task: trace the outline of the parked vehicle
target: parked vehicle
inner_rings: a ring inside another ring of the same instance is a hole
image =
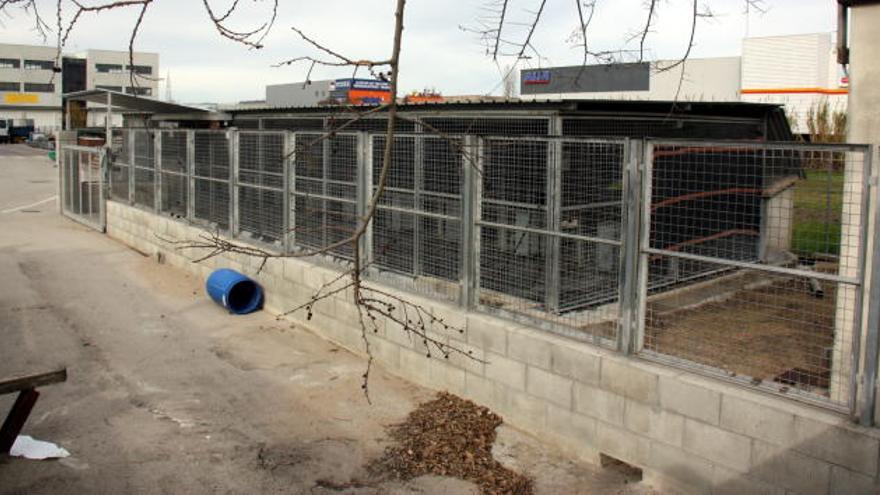
[[[23,142],[29,139],[30,135],[35,131],[34,119],[7,119],[7,125],[10,142]]]
[[[8,124],[6,119],[0,119],[0,143],[6,143],[10,142]]]

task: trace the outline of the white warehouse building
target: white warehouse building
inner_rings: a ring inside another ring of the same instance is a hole
[[[742,56],[736,57],[692,58],[683,63],[673,60],[662,60],[651,63],[642,63],[527,69],[520,72],[520,95],[523,100],[546,99],[610,99],[751,102],[784,104],[794,132],[807,133],[807,113],[819,103],[827,102],[832,110],[846,111],[849,82],[837,64],[833,33],[814,33],[799,35],[745,38],[742,47]]]
[[[132,64],[128,51],[90,50],[74,54],[62,54],[59,58],[56,47],[10,44],[0,44],[0,119],[32,119],[36,130],[47,133],[61,129],[63,120],[62,93],[92,89],[104,89],[144,96],[158,96],[159,55],[155,53],[134,52]],[[103,125],[106,113],[89,111],[95,107],[85,107],[84,125],[95,126]],[[121,117],[117,115],[118,121],[113,125],[121,125]],[[133,82],[131,75],[132,70],[136,75]]]

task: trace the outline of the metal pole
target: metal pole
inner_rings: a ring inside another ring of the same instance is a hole
[[[424,182],[424,138],[422,136],[414,137],[414,164],[413,177],[414,209],[417,211],[424,211],[424,206],[421,200],[421,189]],[[413,244],[412,248],[413,262],[412,268],[413,272],[413,276],[417,277],[421,275],[421,239],[422,235],[421,223],[422,217],[413,213]],[[420,132],[421,128],[419,124],[417,127]]]
[[[645,327],[649,271],[649,259],[646,251],[650,246],[650,237],[653,167],[653,144],[649,141],[642,141],[642,158],[639,165],[639,170],[641,186],[641,190],[636,193],[640,195],[641,211],[638,219],[639,227],[638,257],[636,271],[637,276],[634,306],[637,310],[634,315],[632,343],[631,353],[637,353],[641,351],[644,345],[644,333]]]
[[[154,184],[154,199],[153,201],[154,211],[158,213],[162,212],[162,166],[162,131],[160,130],[153,135],[153,160],[152,164],[154,177],[153,186]]]
[[[560,232],[560,219],[562,203],[561,193],[562,171],[562,139],[551,139],[546,142],[548,147],[547,154],[546,216],[546,231],[555,232]],[[546,235],[545,240],[546,251],[545,258],[545,300],[546,310],[551,313],[557,312],[560,305],[561,279],[561,239],[555,235]]]
[[[365,132],[357,132],[357,139],[358,150],[357,159],[357,174],[356,213],[361,223],[368,211],[373,189],[373,175],[372,140],[369,134]],[[367,226],[364,234],[360,240],[361,263],[366,266],[373,262],[373,226],[375,222],[375,216]]]
[[[237,179],[239,171],[239,136],[238,131],[232,130],[227,131],[229,152],[230,165],[229,183],[231,207],[229,210],[229,229],[233,238],[237,237],[239,233],[239,199],[237,183]]]
[[[878,193],[878,175],[872,171],[868,192],[868,196],[864,201],[870,201],[870,210],[873,214],[873,219],[870,251],[871,267],[870,274],[863,286],[862,290],[867,292],[868,313],[866,331],[864,375],[862,382],[863,393],[859,417],[859,422],[863,425],[874,425],[875,405],[877,395],[876,386],[878,359],[878,352],[880,352],[880,304],[880,251],[877,237],[880,232],[880,202],[877,197]],[[869,150],[866,166],[870,163],[875,152],[873,145]]]
[[[281,135],[283,144],[282,153],[283,162],[282,163],[282,213],[282,247],[284,254],[289,254],[291,246],[290,240],[291,232],[291,221],[292,215],[291,208],[292,204],[291,197],[291,158],[292,154],[291,143],[291,133],[288,131],[282,131]]]
[[[186,168],[187,206],[187,218],[191,223],[195,217],[195,183],[194,178],[195,144],[195,136],[194,131],[186,131]]]
[[[620,262],[618,279],[620,298],[620,322],[618,334],[618,350],[627,355],[632,354],[635,347],[633,336],[637,333],[634,328],[639,314],[639,287],[638,282],[640,251],[640,232],[641,184],[640,163],[643,156],[643,145],[641,141],[628,139],[624,144],[623,168],[622,173],[624,186],[622,193],[622,246],[618,253]]]
[[[477,280],[476,273],[478,262],[478,254],[476,240],[477,224],[477,183],[480,177],[478,171],[473,169],[479,164],[477,152],[478,137],[471,135],[465,135],[463,144],[465,152],[471,154],[470,161],[465,155],[462,159],[463,174],[461,220],[462,234],[460,275],[461,279],[460,305],[469,309],[476,307]]]

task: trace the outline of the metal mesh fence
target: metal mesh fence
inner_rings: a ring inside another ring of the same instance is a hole
[[[188,135],[186,131],[162,131],[160,135],[160,165],[161,175],[160,179],[161,201],[159,208],[160,212],[180,217],[186,217],[188,213],[188,193],[189,189],[188,178]]]
[[[862,272],[867,168],[864,153],[843,148],[797,146],[693,145],[659,143],[654,146],[650,186],[649,231],[645,253],[648,275],[645,288],[653,294],[647,301],[643,348],[652,353],[682,360],[785,393],[806,393],[845,407],[851,402],[852,356],[861,309],[860,288]]]
[[[132,159],[131,152],[131,133],[127,130],[121,129],[119,130],[114,130],[112,134],[111,157],[110,168],[108,176],[109,184],[109,193],[111,198],[125,202],[130,202],[130,174]]]
[[[539,325],[564,325],[568,334],[581,338],[589,338],[609,344],[616,338],[619,312],[619,267],[624,150],[622,142],[545,139],[520,140],[489,138],[485,141],[480,226],[480,304],[484,307],[528,318]]]
[[[605,345],[632,346],[645,357],[842,409],[852,404],[863,291],[869,161],[864,147],[722,142],[648,141],[644,174],[638,168],[642,144],[609,139],[439,134],[398,133],[376,214],[361,245],[371,279]],[[111,197],[153,208],[156,173],[161,174],[157,210],[229,230],[242,239],[300,252],[318,250],[329,261],[349,267],[354,254],[350,239],[382,179],[385,137],[381,132],[162,131],[157,145],[161,152],[155,169],[153,133],[142,130],[118,131],[109,175]],[[77,190],[90,180],[78,180],[82,165],[69,154],[62,154],[64,210],[91,213],[91,189]],[[457,132],[462,122],[449,121],[444,129]]]
[[[192,193],[193,197],[193,219],[206,223],[222,230],[228,230],[230,226],[231,207],[230,194],[230,174],[231,166],[229,137],[226,132],[208,131],[199,131],[194,133],[194,156]]]
[[[239,234],[261,242],[272,243],[281,243],[287,227],[284,223],[285,218],[284,193],[286,149],[285,147],[286,133],[241,132],[238,137],[238,175],[237,179],[238,223]]]
[[[134,193],[133,200],[135,204],[148,208],[154,208],[156,188],[154,131],[139,129],[133,131],[133,161]]]
[[[61,197],[62,210],[66,215],[92,227],[102,230],[104,226],[103,211],[104,205],[102,193],[103,185],[102,165],[104,157],[104,151],[99,148],[93,148],[73,146],[67,146],[62,149],[60,160],[62,185],[61,192]]]
[[[309,250],[326,249],[326,254],[347,260],[353,259],[353,246],[348,243],[337,244],[352,236],[357,226],[358,168],[363,167],[358,136],[354,134],[338,134],[326,139],[321,134],[297,133],[295,139],[295,161],[294,184],[292,195],[294,203],[294,241],[296,246]]]

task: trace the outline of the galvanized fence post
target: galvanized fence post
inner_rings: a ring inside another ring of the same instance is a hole
[[[638,172],[641,188],[635,191],[640,203],[640,210],[636,220],[638,224],[638,241],[636,247],[636,266],[633,274],[636,278],[634,290],[635,298],[633,304],[635,310],[633,314],[632,329],[632,353],[639,353],[644,348],[644,338],[648,289],[649,259],[647,250],[650,246],[651,211],[652,193],[654,144],[651,142],[643,139],[640,143],[642,148],[638,166]]]
[[[482,164],[480,140],[477,136],[467,135],[463,141],[463,147],[465,154],[462,158],[463,175],[461,219],[462,231],[461,276],[460,280],[461,288],[460,305],[469,309],[475,308],[478,302],[479,274],[479,228],[477,224],[480,208],[480,193]]]
[[[229,178],[230,198],[231,206],[229,210],[230,215],[229,222],[230,233],[233,238],[237,238],[239,234],[239,199],[237,181],[239,170],[239,131],[235,130],[227,130],[227,137],[229,149],[230,171]]]
[[[640,291],[638,282],[640,266],[640,242],[641,198],[642,194],[640,165],[643,157],[643,141],[627,139],[624,144],[624,160],[622,174],[623,185],[622,196],[622,235],[619,256],[620,263],[619,270],[620,317],[617,346],[620,352],[627,355],[632,354],[634,350],[639,347],[633,339],[638,333],[636,329],[639,316]]]
[[[128,155],[127,159],[129,166],[129,170],[128,179],[129,183],[128,192],[128,204],[133,205],[135,201],[135,194],[136,182],[135,178],[136,172],[135,162],[134,158],[135,154],[136,133],[139,132],[133,129],[127,133],[128,145]]]
[[[372,139],[368,133],[359,130],[357,134],[357,161],[356,214],[359,220],[358,228],[360,228],[368,212],[373,190],[373,176]],[[365,231],[359,242],[359,247],[362,266],[369,266],[373,260],[373,227],[375,220],[375,215],[367,226]]]
[[[870,246],[866,246],[870,251],[866,259],[870,259],[870,273],[863,269],[861,291],[865,294],[864,298],[867,302],[867,320],[865,341],[864,360],[862,384],[861,403],[858,408],[858,421],[863,425],[869,426],[874,424],[877,395],[878,352],[880,352],[880,287],[880,249],[878,235],[880,231],[880,203],[878,181],[879,176],[871,167],[876,149],[870,146],[865,159],[865,166],[869,168],[870,174],[867,197],[862,199],[869,202],[869,215],[865,219],[867,234],[864,239],[871,239]],[[868,222],[873,215],[873,222]]]
[[[153,183],[154,187],[154,211],[159,214],[162,210],[162,175],[161,171],[163,166],[162,161],[162,131],[161,130],[154,132],[153,139],[153,175],[154,179]]]
[[[193,222],[195,213],[195,187],[194,182],[195,144],[195,135],[193,130],[186,131],[186,168],[185,172],[186,176],[187,200],[187,208],[186,217],[188,221]]]
[[[562,206],[561,188],[562,178],[562,140],[558,138],[548,139],[546,182],[546,231],[554,233],[545,236],[546,251],[545,256],[545,305],[548,312],[555,313],[559,310],[560,300],[561,239],[556,235],[560,230],[560,221]]]
[[[290,185],[291,167],[291,161],[290,157],[292,156],[291,137],[292,133],[288,131],[282,131],[283,141],[282,155],[283,159],[282,164],[282,210],[282,247],[284,254],[290,254],[290,239],[291,231],[290,227],[291,221],[291,204],[290,195],[291,189]]]

